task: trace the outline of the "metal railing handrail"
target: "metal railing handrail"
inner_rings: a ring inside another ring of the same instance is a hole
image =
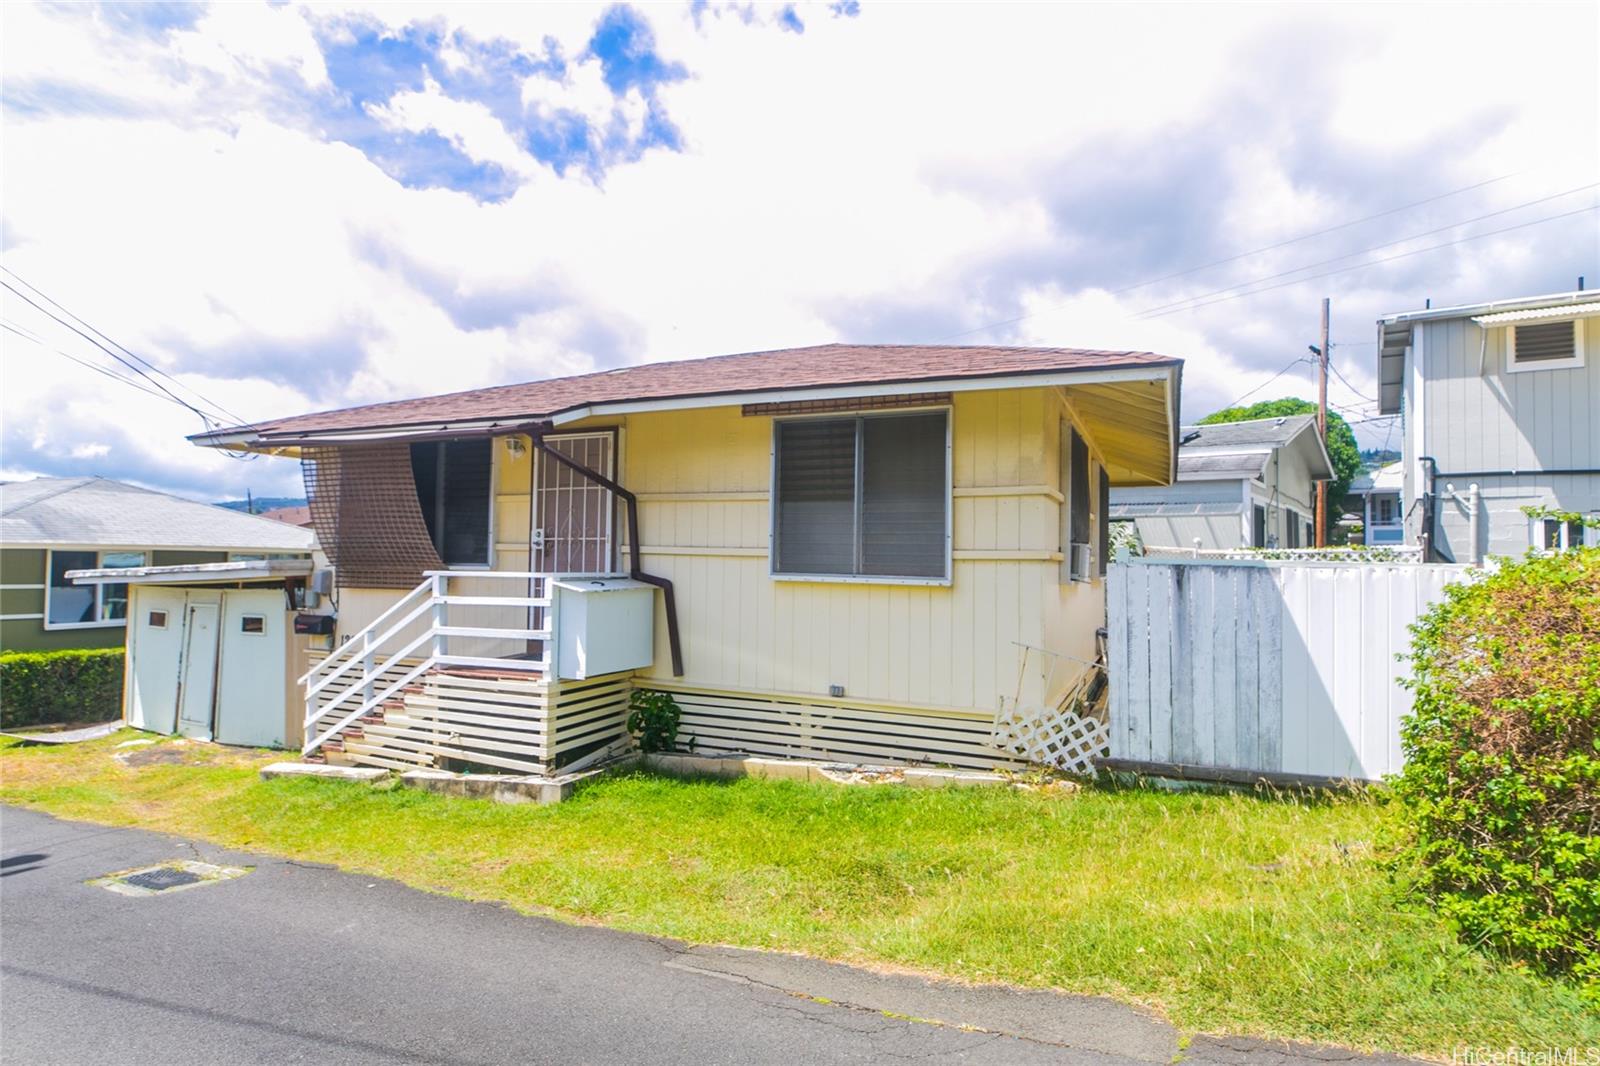
[[[397,601],[361,630],[351,636],[344,644],[337,648],[298,679],[298,684],[305,684],[312,675],[327,667],[329,663],[337,659],[346,648],[354,648],[356,638],[364,638],[367,634],[394,614],[410,599],[420,594],[432,584],[431,580],[426,580]]]
[[[424,581],[351,637],[299,680],[306,685],[303,754],[307,756],[436,666],[464,658],[448,654],[446,641],[453,636],[473,636],[490,640],[544,640],[542,659],[487,659],[510,670],[548,670],[551,662],[550,642],[554,634],[554,599],[549,585],[557,576],[547,573],[477,570],[426,571]],[[447,615],[452,604],[466,606],[497,606],[544,609],[544,626],[451,625]],[[449,584],[453,578],[492,578],[544,583],[545,596],[451,595]],[[393,681],[382,682],[383,675],[427,646],[430,651]],[[317,697],[334,682],[350,673],[349,685],[320,706]],[[355,697],[355,706],[329,727],[319,732],[316,728]],[[425,628],[408,639],[405,632],[430,611],[432,616]],[[379,648],[401,639],[403,646],[379,659]],[[312,683],[319,670],[327,670],[331,662],[338,665]],[[387,628],[375,636],[379,626],[388,623]]]

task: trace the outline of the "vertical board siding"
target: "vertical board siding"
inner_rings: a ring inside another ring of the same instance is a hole
[[[1053,459],[1044,454],[1059,413],[1057,396],[1046,389],[959,393],[952,402],[952,580],[948,586],[776,580],[769,574],[772,417],[743,415],[739,407],[629,415],[623,422],[624,483],[640,497],[641,546],[645,568],[676,583],[686,677],[671,679],[665,647],[665,619],[657,610],[657,666],[643,676],[724,691],[826,694],[832,684],[842,685],[851,700],[992,712],[1017,693],[1024,644],[1089,659],[1103,614],[1102,582],[1063,586],[1060,580],[1058,500],[1052,495]],[[1070,682],[1068,670],[1046,680],[1030,669],[1026,686]],[[1043,699],[1043,692],[1023,691],[1023,698]]]
[[[1408,668],[1401,658],[1409,647],[1408,626],[1467,571],[1466,567],[1138,560],[1113,565],[1107,582],[1112,756],[1141,761],[1373,780],[1401,769],[1400,722],[1410,709],[1410,693],[1401,683]]]

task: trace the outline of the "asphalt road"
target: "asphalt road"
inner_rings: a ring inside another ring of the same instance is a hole
[[[0,821],[0,1059],[9,1064],[450,1063],[788,1064],[920,1061],[962,1063],[1166,1063],[1178,1049],[1178,1034],[1162,1022],[1109,1000],[923,980],[782,955],[703,947],[519,915],[498,906],[465,902],[338,870],[229,851],[164,835],[63,821],[6,807]],[[246,876],[169,894],[134,899],[85,883],[97,877],[174,858],[254,867]],[[1242,1040],[1199,1038],[1184,1053],[1193,1062],[1287,1063],[1350,1055]]]

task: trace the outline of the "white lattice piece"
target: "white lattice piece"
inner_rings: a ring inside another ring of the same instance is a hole
[[[1073,774],[1092,774],[1095,770],[1093,758],[1109,755],[1110,728],[1108,723],[1079,715],[1066,707],[1019,706],[1014,704],[997,716],[993,735],[996,746],[1023,756],[1031,762],[1047,765]]]

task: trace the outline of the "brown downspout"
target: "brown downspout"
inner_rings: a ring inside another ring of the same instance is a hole
[[[673,674],[676,678],[684,675],[680,636],[673,584],[668,579],[644,573],[642,569],[637,504],[635,495],[615,481],[587,467],[548,445],[544,438],[547,427],[528,427],[534,448],[588,480],[606,489],[624,502],[627,512],[629,546],[630,578],[660,588],[663,594]]]

